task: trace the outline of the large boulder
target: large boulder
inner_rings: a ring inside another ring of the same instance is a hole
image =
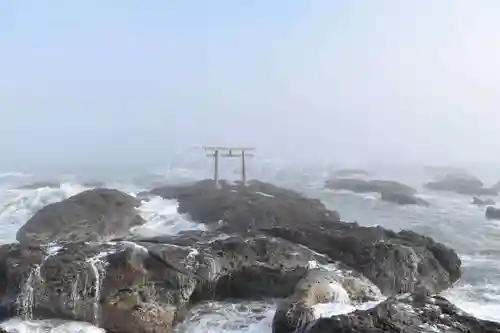
[[[358,193],[384,193],[403,194],[407,195],[412,196],[416,194],[416,190],[413,188],[395,181],[381,180],[366,180],[350,178],[335,178],[326,182],[325,187],[329,189],[338,190],[346,190]]]
[[[454,192],[460,194],[471,195],[475,196],[484,195],[490,195],[494,196],[498,194],[498,189],[494,188],[485,188],[483,182],[477,178],[473,176],[463,173],[455,173],[453,174],[448,174],[442,179],[430,182],[424,185],[427,189],[438,191],[443,191]]]
[[[236,232],[241,233],[250,230],[257,230],[264,227],[289,225],[296,226],[306,223],[318,225],[327,221],[339,221],[340,217],[338,213],[327,209],[320,200],[307,198],[299,193],[274,186],[270,184],[256,181],[252,181],[246,187],[239,184],[230,184],[221,180],[219,189],[212,180],[205,180],[192,184],[160,187],[151,191],[150,193],[168,199],[175,199],[179,201],[179,213],[188,213],[193,220],[211,225],[218,225],[222,223],[221,232]]]
[[[58,318],[89,322],[110,332],[126,333],[131,332],[171,332],[174,325],[182,320],[189,306],[203,300],[232,298],[259,299],[270,297],[288,297],[306,273],[311,261],[327,266],[329,259],[304,247],[287,241],[259,235],[244,238],[236,235],[223,237],[219,234],[189,234],[161,239],[144,239],[135,243],[127,241],[97,243],[70,243],[60,248],[24,246],[20,244],[5,245],[0,247],[1,299],[5,309],[12,309],[5,317],[20,315],[26,318]]]
[[[60,202],[51,204],[41,209],[18,230],[16,238],[21,244],[41,244],[55,242],[105,241],[117,237],[126,235],[131,227],[145,223],[136,210],[140,203],[136,198],[114,189],[100,188],[80,193]]]
[[[302,325],[294,332],[299,333],[373,333],[392,332],[396,333],[411,332],[433,332],[446,333],[450,332],[463,333],[475,332],[488,333],[495,333],[500,332],[500,323],[477,319],[459,309],[444,298],[439,296],[430,296],[421,291],[410,295],[392,297],[372,308],[367,310],[358,310],[348,314],[341,315],[318,319]],[[279,333],[287,331],[275,331],[272,333]]]

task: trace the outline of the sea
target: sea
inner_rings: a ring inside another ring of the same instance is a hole
[[[371,226],[378,225],[395,230],[410,229],[431,237],[454,248],[462,258],[462,277],[458,283],[442,294],[462,309],[480,318],[500,322],[500,221],[486,220],[484,207],[472,206],[471,197],[425,190],[421,185],[447,170],[407,166],[372,167],[372,178],[401,181],[418,189],[421,197],[430,203],[430,207],[402,206],[382,202],[376,194],[357,194],[344,191],[333,191],[324,189],[323,184],[333,173],[336,165],[329,163],[303,165],[266,160],[254,161],[248,167],[248,177],[271,182],[277,185],[297,190],[311,197],[319,198],[328,208],[337,210],[345,221],[355,221],[362,225]],[[139,192],[161,184],[191,181],[210,177],[213,170],[208,160],[184,163],[178,160],[163,167],[120,172],[109,170],[79,170],[71,173],[49,172],[10,172],[0,173],[0,244],[15,242],[16,231],[38,210],[51,203],[60,201],[94,186],[98,183],[135,195]],[[270,299],[262,302],[249,301],[236,303],[220,302],[206,302],[195,307],[186,321],[176,328],[179,333],[217,332],[224,333],[236,332],[259,333],[271,332],[271,322],[276,306],[276,300]],[[138,231],[145,235],[175,234],[183,230],[200,229],[204,226],[177,213],[177,201],[154,198],[143,202],[139,210],[148,223]],[[92,333],[105,331],[88,323],[59,320],[24,320],[20,318],[14,318],[0,324],[6,331],[22,333],[43,332],[60,333],[73,332]],[[350,312],[358,308],[368,308],[376,304],[352,304],[347,295],[327,304],[318,305],[315,310],[318,317]],[[240,178],[238,163],[221,168],[221,177],[231,180]],[[500,168],[498,173],[494,170],[474,172],[488,184],[500,180]]]

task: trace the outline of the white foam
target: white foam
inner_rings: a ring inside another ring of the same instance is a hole
[[[257,194],[267,197],[271,198],[275,198],[275,196],[273,196],[273,195],[262,192],[256,192]]]
[[[334,292],[335,297],[333,301],[336,303],[345,304],[350,304],[351,302],[349,295],[345,289],[338,283],[330,283],[331,288]]]
[[[33,317],[34,297],[37,284],[40,278],[41,265],[34,265],[31,269],[28,277],[18,297],[18,301],[21,306],[21,316],[25,319],[31,320]]]
[[[105,330],[97,327],[85,322],[54,320],[23,320],[19,318],[13,318],[0,324],[1,328],[11,333],[84,333],[105,333]]]
[[[95,292],[95,297],[94,301],[93,306],[94,323],[98,325],[100,317],[99,310],[100,312],[99,304],[101,292],[101,288],[103,276],[102,276],[105,272],[104,268],[107,263],[103,259],[108,255],[114,252],[114,250],[110,251],[103,251],[91,258],[87,259],[87,263],[88,263],[94,275],[95,281],[95,286],[94,284]]]
[[[327,317],[344,314],[350,313],[359,309],[363,310],[373,308],[382,301],[380,300],[378,301],[372,301],[360,304],[345,303],[339,302],[335,302],[318,304],[314,306],[314,312],[316,317]]]
[[[39,210],[49,204],[61,201],[89,189],[81,185],[72,183],[63,183],[58,187],[45,187],[30,189],[11,189],[3,193],[3,205],[0,209],[0,242],[5,243],[15,241],[15,237],[17,230]]]
[[[176,328],[175,332],[180,333],[240,333],[238,332],[256,333],[271,332],[271,328],[272,318],[276,309],[275,302],[243,302],[238,304],[234,304],[225,302],[208,302],[195,307],[184,322]]]
[[[132,228],[130,233],[143,237],[152,237],[162,235],[175,235],[182,231],[189,230],[206,230],[206,226],[200,223],[196,223],[189,220],[186,215],[178,213],[178,202],[175,200],[169,200],[156,196],[148,200],[144,200],[138,210],[143,219],[147,221],[144,225]]]
[[[500,321],[500,286],[486,283],[481,287],[468,284],[458,284],[452,288],[442,293],[444,297],[461,309],[483,320]],[[480,295],[481,299],[477,300],[477,295]]]

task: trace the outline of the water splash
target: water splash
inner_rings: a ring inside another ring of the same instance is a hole
[[[42,280],[41,271],[44,264],[47,259],[57,254],[61,247],[53,244],[50,244],[45,247],[46,255],[42,259],[41,263],[31,267],[30,272],[26,281],[24,284],[18,297],[18,302],[20,305],[21,310],[20,311],[22,317],[28,320],[33,319],[33,311],[35,304],[35,294],[37,286]]]
[[[104,251],[99,253],[93,257],[86,260],[91,270],[95,280],[94,287],[93,317],[93,323],[98,326],[100,319],[100,297],[101,293],[102,281],[104,277],[105,272],[105,268],[107,264],[103,259],[114,251]]]
[[[206,226],[189,220],[187,216],[178,213],[178,202],[175,200],[168,200],[157,196],[148,200],[144,200],[138,210],[139,213],[143,219],[147,221],[147,223],[141,226],[135,227],[130,230],[133,234],[143,237],[152,237],[162,235],[175,235],[182,231],[189,230],[206,230]]]
[[[73,321],[55,320],[23,320],[20,318],[12,318],[7,321],[0,323],[0,327],[10,333],[76,333],[105,333],[105,330],[94,326],[89,323]]]
[[[21,310],[20,310],[22,318],[29,320],[33,319],[33,310],[35,302],[35,294],[36,286],[40,279],[40,274],[42,265],[34,265],[31,269],[28,277],[18,297],[18,303],[20,304]]]

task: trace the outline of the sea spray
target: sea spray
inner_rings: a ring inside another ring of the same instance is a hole
[[[90,268],[95,280],[94,287],[93,315],[93,324],[97,326],[99,325],[100,317],[100,305],[99,307],[101,291],[102,283],[105,273],[105,269],[107,262],[103,261],[103,258],[112,253],[104,251],[90,258],[86,261]]]
[[[45,251],[46,255],[42,259],[41,263],[34,265],[30,268],[30,272],[27,279],[24,284],[18,297],[18,303],[20,306],[20,315],[25,319],[29,320],[33,319],[33,311],[36,302],[35,298],[36,290],[38,285],[43,279],[41,273],[43,266],[47,259],[57,254],[61,247],[54,244],[50,244],[45,247]]]
[[[35,302],[35,293],[37,284],[40,279],[41,265],[34,265],[30,270],[29,276],[24,284],[18,297],[18,302],[20,305],[20,313],[23,319],[29,320],[33,320],[33,310]]]

